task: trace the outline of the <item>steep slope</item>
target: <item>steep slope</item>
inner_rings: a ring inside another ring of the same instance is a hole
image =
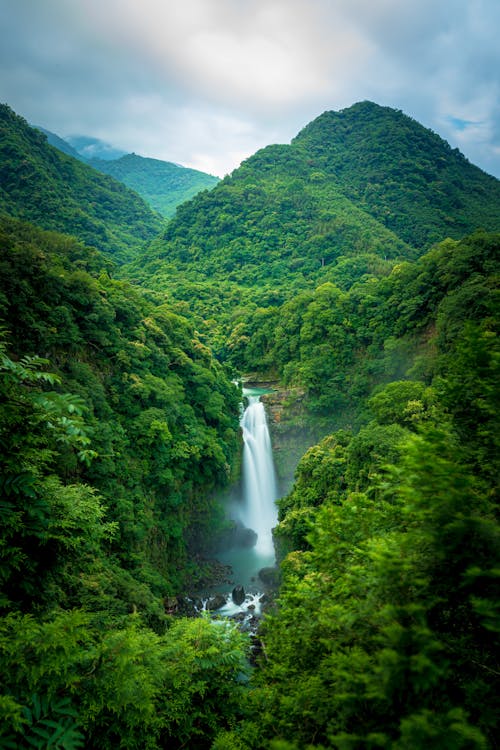
[[[0,107],[0,212],[29,221],[46,229],[52,229],[71,234],[88,244],[113,255],[119,261],[132,258],[137,248],[156,234],[162,226],[161,218],[153,213],[141,198],[119,182],[66,155],[49,145],[45,136],[12,111],[6,104]]]
[[[428,245],[447,236],[458,238],[479,228],[494,232],[500,228],[500,181],[482,172],[435,134],[398,111],[365,102],[338,113],[327,112],[308,125],[290,145],[271,145],[256,153],[208,193],[181,207],[159,241],[154,242],[148,257],[156,260],[149,269],[157,285],[161,284],[161,264],[171,263],[170,275],[180,268],[189,279],[226,278],[251,287],[271,280],[275,286],[335,280],[338,261],[348,257],[361,276],[375,257],[381,260],[418,257]],[[136,270],[147,279],[148,268]]]
[[[54,412],[51,426],[54,443],[60,442],[58,455],[41,451],[33,459],[66,482],[89,484],[101,494],[119,528],[112,545],[138,586],[150,585],[160,597],[178,590],[193,572],[186,553],[190,541],[200,553],[205,525],[220,519],[213,506],[212,490],[227,482],[238,448],[238,390],[231,384],[206,347],[202,346],[192,325],[160,301],[157,305],[139,291],[108,276],[109,261],[101,254],[64,235],[43,231],[16,219],[0,218],[1,257],[0,262],[0,370],[6,349],[16,362],[42,354],[45,360],[36,364],[47,366],[59,377],[49,382],[56,393],[46,395]],[[22,448],[31,445],[24,429],[14,438],[20,422],[12,423],[12,416],[3,399],[0,438],[3,470],[6,460],[13,474],[18,475]],[[2,577],[2,592],[17,601],[28,594],[18,587],[15,569],[9,571],[8,584]],[[42,554],[46,540],[30,537],[27,530],[28,555]],[[63,420],[73,414],[85,414],[85,422],[73,427]],[[75,450],[63,450],[64,440],[58,429],[69,431]],[[78,408],[65,407],[63,393],[76,393]],[[49,593],[40,585],[38,595],[44,599]],[[62,407],[61,425],[56,410]],[[1,476],[2,491],[8,493]],[[48,542],[46,558],[52,553]],[[107,585],[102,579],[103,597]],[[38,425],[30,424],[36,435]],[[2,384],[8,379],[4,370]]]
[[[47,138],[48,143],[68,155],[80,161],[86,161],[77,150],[65,140],[54,133],[38,125],[32,125],[38,130],[44,134]]]
[[[202,190],[212,188],[219,182],[219,178],[197,170],[156,159],[142,157],[135,154],[128,154],[116,159],[89,159],[88,163],[96,169],[112,176],[134,190],[156,211],[167,218],[172,217],[178,205],[190,199]]]
[[[208,193],[203,193],[181,206],[161,237],[153,243],[146,257],[153,261],[150,267],[138,266],[131,271],[145,280],[154,275],[154,283],[160,286],[162,271],[158,260],[170,278],[181,270],[182,278],[197,280],[215,279],[232,281],[249,288],[270,283],[276,288],[290,287],[295,284],[313,284],[328,278],[339,256],[375,255],[381,259],[406,257],[413,251],[396,235],[351,202],[339,189],[334,180],[310,168],[307,152],[290,146],[273,145],[259,151]]]
[[[434,133],[400,111],[365,101],[339,112],[327,111],[305,127],[294,140],[292,146],[304,148],[312,161],[312,168],[323,170],[336,179],[343,191],[356,205],[365,210],[407,242],[417,247],[426,246],[447,236],[457,239],[478,228],[496,232],[500,227],[500,182],[469,162],[463,155]]]
[[[500,182],[472,165],[436,135],[399,112],[364,102],[339,113],[326,113],[309,125],[290,145],[271,145],[259,151],[211,190],[180,206],[162,235],[151,244],[141,261],[130,264],[123,270],[129,279],[166,293],[179,302],[180,309],[196,315],[196,324],[221,358],[229,358],[238,369],[277,371],[269,340],[279,306],[297,295],[329,282],[345,291],[361,280],[387,277],[397,262],[419,258],[431,242],[450,236],[457,239],[477,229],[500,230]],[[338,131],[331,123],[342,123]]]

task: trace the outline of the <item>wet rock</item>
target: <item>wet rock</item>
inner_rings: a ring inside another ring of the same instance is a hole
[[[240,623],[244,621],[246,616],[245,612],[239,612],[236,614],[231,616],[229,619]]]
[[[239,521],[231,521],[227,528],[218,535],[216,542],[216,548],[225,550],[233,548],[249,548],[255,546],[257,539],[257,533],[252,529],[246,527]]]
[[[178,608],[177,612],[181,615],[187,617],[194,617],[199,616],[199,614],[203,608],[202,600],[196,597],[190,597],[186,596],[178,599]]]
[[[232,594],[232,598],[233,602],[237,605],[241,605],[245,600],[245,591],[242,585],[238,585],[233,588]]]
[[[210,611],[218,610],[226,604],[226,597],[220,594],[216,594],[209,598],[206,605],[206,609]]]

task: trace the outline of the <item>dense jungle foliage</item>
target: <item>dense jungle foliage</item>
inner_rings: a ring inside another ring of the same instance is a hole
[[[110,160],[96,159],[91,159],[87,162],[96,169],[115,178],[129,187],[141,196],[152,209],[166,218],[172,217],[178,205],[187,201],[203,190],[211,189],[219,182],[219,178],[201,171],[156,159],[142,157],[135,154],[128,154],[117,159]]]
[[[219,178],[195,169],[187,168],[174,163],[115,151],[112,147],[96,139],[79,136],[67,137],[74,145],[38,125],[38,130],[45,134],[49,143],[61,151],[91,166],[99,172],[110,175],[136,192],[156,212],[166,218],[174,216],[176,207],[203,190],[211,188],[217,184]]]
[[[190,323],[160,303],[109,277],[109,261],[70,237],[42,231],[13,219],[4,219],[0,228],[0,308],[3,325],[0,363],[2,487],[0,670],[2,681],[0,744],[4,747],[77,747],[85,732],[85,747],[117,747],[122,736],[127,747],[157,747],[163,735],[195,743],[195,735],[211,736],[215,695],[223,717],[237,694],[231,687],[242,668],[241,636],[230,628],[215,628],[208,622],[180,623],[167,631],[166,600],[180,591],[197,586],[206,573],[202,553],[221,518],[212,494],[231,479],[231,467],[237,466],[239,393],[197,337]]]
[[[329,281],[344,291],[360,279],[386,277],[397,262],[415,259],[433,244],[448,237],[457,239],[477,229],[499,231],[500,182],[471,164],[434,133],[400,112],[365,101],[339,113],[325,113],[304,129],[290,145],[272,145],[256,153],[210,191],[181,206],[161,236],[151,244],[145,255],[128,265],[125,276],[134,282],[166,292],[183,309],[196,314],[196,326],[219,358],[233,363],[239,371],[266,371],[276,366],[272,357],[252,356],[285,300],[293,307],[302,295]]]
[[[139,245],[155,236],[161,229],[162,219],[152,211],[140,197],[121,183],[95,170],[49,145],[46,136],[36,129],[29,126],[25,120],[17,115],[6,105],[0,105],[0,214],[6,214],[34,223],[43,228],[72,234],[86,244],[107,252],[120,261],[132,258]]]
[[[0,607],[0,745],[4,748],[258,750],[495,750],[499,733],[500,534],[498,524],[499,434],[499,185],[428,131],[399,113],[364,102],[340,113],[325,113],[287,146],[265,148],[212,190],[184,205],[143,257],[137,244],[134,262],[125,267],[71,237],[5,217],[0,223],[0,442],[1,446]],[[278,599],[261,626],[261,657],[250,667],[247,638],[228,621],[170,615],[171,598],[196,586],[208,572],[202,554],[223,522],[215,493],[238,475],[238,389],[229,380],[228,371],[275,377],[287,394],[273,435],[286,454],[308,447],[297,466],[294,487],[280,502],[275,538],[282,570]],[[53,209],[53,226],[65,230],[65,214]],[[367,175],[377,187],[377,200],[365,190]],[[380,201],[391,210],[381,222]],[[391,174],[400,163],[396,190]],[[389,132],[393,163],[385,139]]]
[[[434,248],[416,263],[396,268],[388,279],[369,286],[370,315],[355,330],[363,332],[365,352],[353,370],[347,367],[345,394],[356,411],[357,428],[341,428],[309,449],[299,463],[293,491],[279,502],[280,521],[275,533],[281,557],[282,585],[276,611],[268,617],[261,632],[266,654],[249,697],[248,717],[235,733],[222,735],[213,747],[297,750],[298,748],[496,748],[499,726],[500,532],[498,523],[500,348],[498,342],[500,236],[477,234],[460,242],[448,240]],[[345,336],[339,338],[335,304],[342,306],[341,297],[330,294],[330,314],[313,320],[323,340],[336,342],[335,351],[314,351],[315,374],[321,365],[330,367],[333,353],[340,383],[345,372],[344,357],[357,348]],[[380,383],[365,398],[350,393],[350,371],[390,382]],[[383,352],[397,343],[412,354],[396,380]],[[352,290],[359,306],[363,287]]]

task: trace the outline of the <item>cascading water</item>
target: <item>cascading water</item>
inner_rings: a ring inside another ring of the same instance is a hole
[[[242,494],[232,502],[228,509],[228,514],[243,529],[251,529],[258,535],[254,546],[248,543],[248,536],[244,540],[218,552],[216,557],[222,562],[231,566],[233,583],[243,585],[246,592],[256,592],[263,585],[258,576],[260,569],[275,565],[275,553],[271,529],[277,524],[277,511],[275,503],[277,496],[276,482],[271,443],[264,406],[259,396],[266,391],[257,389],[243,389],[243,395],[248,399],[248,404],[241,417],[240,424],[243,433]]]
[[[244,493],[241,514],[241,520],[244,525],[257,533],[256,553],[265,557],[274,556],[274,549],[272,535],[272,528],[277,524],[277,514],[275,502],[277,496],[276,483],[271,443],[264,406],[258,395],[248,395],[248,405],[243,414],[240,424],[242,429],[244,445],[243,454],[243,487]]]
[[[248,405],[241,417],[240,424],[243,434],[242,495],[228,507],[228,515],[237,523],[241,530],[252,529],[257,535],[256,544],[252,547],[244,533],[245,542],[231,544],[217,553],[217,559],[231,568],[231,580],[212,587],[212,592],[222,593],[226,598],[226,603],[214,612],[220,616],[235,617],[243,624],[254,627],[262,611],[262,592],[265,585],[259,575],[260,570],[274,566],[276,561],[271,529],[277,524],[277,511],[276,506],[277,490],[271,443],[264,406],[260,401],[260,395],[266,391],[255,389],[244,389],[243,394],[248,400]],[[235,602],[231,591],[235,585],[244,587],[245,599],[240,605]],[[201,594],[197,608],[209,608],[208,599]],[[229,582],[231,590],[226,589]]]

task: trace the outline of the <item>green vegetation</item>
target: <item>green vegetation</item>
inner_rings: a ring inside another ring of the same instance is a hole
[[[499,185],[432,134],[400,113],[366,103],[318,118],[290,145],[265,148],[217,186],[183,205],[143,257],[117,269],[111,258],[69,236],[46,231],[11,217],[0,221],[0,443],[1,447],[0,558],[0,745],[11,748],[270,750],[495,750],[499,733],[499,549],[498,505],[499,447]],[[203,557],[223,521],[216,493],[238,475],[238,390],[229,380],[228,371],[276,377],[285,393],[274,429],[281,453],[295,456],[303,448],[291,492],[280,500],[276,539],[281,565],[281,589],[261,629],[262,651],[256,669],[247,665],[247,640],[231,623],[170,615],[172,597],[195,588],[209,571]],[[8,165],[28,163],[49,146],[6,109],[2,113],[18,136],[7,139],[17,150]],[[27,216],[25,191],[2,179],[5,211]],[[61,214],[55,210],[45,218],[61,227]],[[67,194],[79,173],[67,171]],[[128,220],[120,212],[112,214],[118,227]],[[126,257],[119,244],[113,259]]]
[[[325,113],[306,128],[290,145],[272,145],[258,152],[212,189],[180,207],[160,238],[152,242],[146,254],[123,270],[131,281],[164,292],[184,310],[196,315],[196,327],[220,359],[231,361],[241,372],[274,370],[273,356],[267,356],[258,342],[274,327],[278,308],[288,301],[290,311],[303,304],[304,296],[328,282],[345,291],[359,281],[386,277],[397,263],[417,258],[435,241],[449,237],[457,239],[476,230],[499,231],[500,183],[469,163],[438,136],[397,111],[366,102],[339,113]],[[293,352],[287,352],[291,368],[295,367]]]
[[[357,411],[358,430],[338,430],[307,451],[299,463],[294,490],[281,501],[277,539],[282,559],[282,584],[276,612],[266,620],[262,635],[266,654],[250,698],[250,718],[219,747],[292,749],[301,748],[494,748],[498,731],[498,697],[500,612],[498,608],[500,531],[498,526],[499,426],[498,264],[500,237],[478,234],[461,242],[447,241],[379,283],[380,298],[369,339],[379,342],[410,337],[418,356],[412,358],[402,380],[393,380],[383,361],[383,347],[369,343],[356,369],[391,381],[377,386],[368,398],[350,396]],[[320,326],[325,340],[335,336],[335,320]],[[339,342],[336,351],[352,347]],[[359,300],[363,291],[353,290]]]
[[[152,209],[166,218],[172,217],[178,205],[190,199],[201,191],[210,189],[217,184],[219,178],[194,169],[184,167],[173,163],[160,160],[142,157],[135,154],[128,154],[117,159],[89,159],[88,163],[93,167],[101,172],[108,174],[132,189],[146,201]]]
[[[498,230],[498,208],[500,201],[500,182],[469,162],[457,149],[453,149],[440,137],[401,112],[365,101],[339,112],[326,112],[303,129],[291,144],[307,151],[316,169],[323,170],[342,185],[343,191],[356,205],[369,213],[414,247],[423,248],[448,236],[457,239],[476,229]]]
[[[63,153],[48,144],[45,136],[30,126],[6,105],[0,105],[0,212],[34,223],[43,228],[72,234],[85,243],[111,254],[118,261],[133,258],[145,243],[161,230],[162,223],[160,217],[154,214],[142,199],[122,184]]]

